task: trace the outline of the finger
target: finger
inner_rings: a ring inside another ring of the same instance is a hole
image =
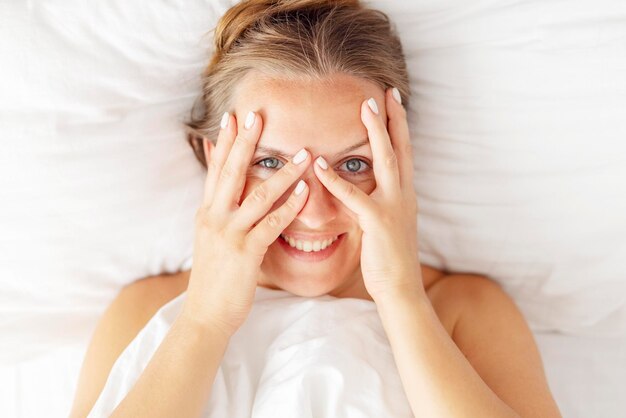
[[[205,183],[204,197],[203,202],[205,206],[210,205],[213,199],[215,188],[222,168],[232,146],[236,133],[236,119],[226,111],[222,118],[221,127],[217,141],[217,145],[211,145],[210,150],[204,149],[206,159],[207,167],[207,177]]]
[[[214,149],[214,145],[213,144],[208,138],[204,137],[202,139],[203,152],[205,160],[207,166],[210,159],[211,153]]]
[[[361,119],[367,129],[373,156],[373,167],[377,185],[380,185],[384,193],[399,193],[400,189],[398,168],[396,155],[393,149],[389,135],[381,116],[378,112],[378,106],[374,98],[370,98],[362,103],[361,110]]]
[[[255,188],[245,199],[242,203],[233,220],[233,225],[237,228],[247,231],[251,228],[254,223],[267,214],[274,204],[304,172],[310,163],[309,153],[303,148],[295,155],[293,160],[288,163],[269,178]]]
[[[328,166],[327,162],[321,156],[316,159],[314,166],[314,171],[322,184],[328,189],[330,193],[343,203],[347,208],[356,214],[358,218],[363,219],[374,214],[375,206],[371,198],[367,194],[350,182],[340,177],[333,168]]]
[[[300,181],[290,196],[281,206],[265,216],[248,234],[248,241],[254,248],[257,251],[264,254],[267,249],[279,236],[289,224],[291,224],[297,215],[302,209],[307,199],[309,190],[307,183],[300,179]]]
[[[244,129],[239,129],[229,154],[220,172],[215,191],[215,197],[213,205],[224,210],[229,210],[238,203],[240,197],[244,186],[247,169],[259,139],[262,128],[262,121],[260,115],[254,112],[249,112],[244,123]]]
[[[394,88],[389,88],[386,93],[386,107],[388,119],[388,129],[392,144],[394,150],[398,160],[398,169],[400,177],[400,184],[403,191],[414,191],[413,180],[414,167],[413,164],[412,144],[411,144],[406,110],[401,103],[401,97],[399,92],[394,93]],[[398,102],[395,97],[399,98]]]

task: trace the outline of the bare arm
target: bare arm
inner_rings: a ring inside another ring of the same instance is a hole
[[[293,159],[269,178],[242,195],[246,184],[246,177],[263,125],[261,114],[250,111],[242,130],[237,126],[236,118],[227,112],[215,147],[204,137],[203,148],[208,168],[202,204],[196,213],[196,231],[193,248],[194,260],[183,308],[161,344],[132,389],[114,412],[113,417],[192,417],[199,416],[208,400],[215,376],[230,338],[245,320],[252,307],[262,262],[269,247],[292,222],[305,204],[309,193],[305,182],[299,179],[311,162],[310,154],[303,148]],[[275,204],[286,192],[291,195],[274,210]],[[289,191],[297,180],[298,186]]]
[[[98,398],[104,386],[115,361],[128,345],[156,312],[165,304],[181,293],[187,288],[188,272],[183,272],[174,275],[154,276],[139,280],[123,288],[103,314],[97,325],[84,358],[79,377],[75,396],[70,416],[72,418],[82,418],[87,416]]]
[[[415,416],[446,417],[561,417],[560,413],[551,395],[544,375],[542,363],[531,332],[514,304],[496,283],[480,276],[453,275],[442,278],[432,289],[454,311],[455,319],[451,337],[438,318],[434,307],[425,295],[403,295],[388,303],[381,303],[378,307],[382,322],[389,338],[406,394]]]
[[[115,410],[111,417],[199,417],[209,397],[211,388],[231,335],[205,322],[197,321],[183,309],[137,382],[130,392]]]

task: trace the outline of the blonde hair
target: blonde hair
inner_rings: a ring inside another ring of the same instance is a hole
[[[214,35],[215,52],[202,78],[203,93],[192,109],[190,121],[186,122],[189,131],[188,140],[198,160],[206,167],[201,137],[217,138],[221,116],[226,111],[231,111],[233,94],[239,81],[251,70],[256,70],[268,75],[283,79],[301,79],[305,77],[320,80],[337,73],[358,77],[377,84],[384,90],[390,87],[398,88],[405,106],[409,104],[409,82],[401,43],[387,15],[380,11],[363,7],[358,0],[244,0],[228,10],[217,23]]]

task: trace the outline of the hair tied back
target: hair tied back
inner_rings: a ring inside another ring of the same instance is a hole
[[[359,7],[359,0],[243,0],[232,7],[222,16],[215,29],[214,41],[215,49],[215,54],[211,63],[210,67],[217,63],[230,49],[235,42],[242,36],[247,29],[254,26],[257,22],[261,22],[274,16],[295,11],[329,9],[337,7]]]

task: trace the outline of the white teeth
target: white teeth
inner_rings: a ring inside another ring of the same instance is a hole
[[[286,235],[281,234],[281,236],[290,246],[302,251],[307,252],[315,252],[320,251],[325,249],[338,239],[338,236],[322,241],[309,241],[295,240],[294,238],[285,236]]]

